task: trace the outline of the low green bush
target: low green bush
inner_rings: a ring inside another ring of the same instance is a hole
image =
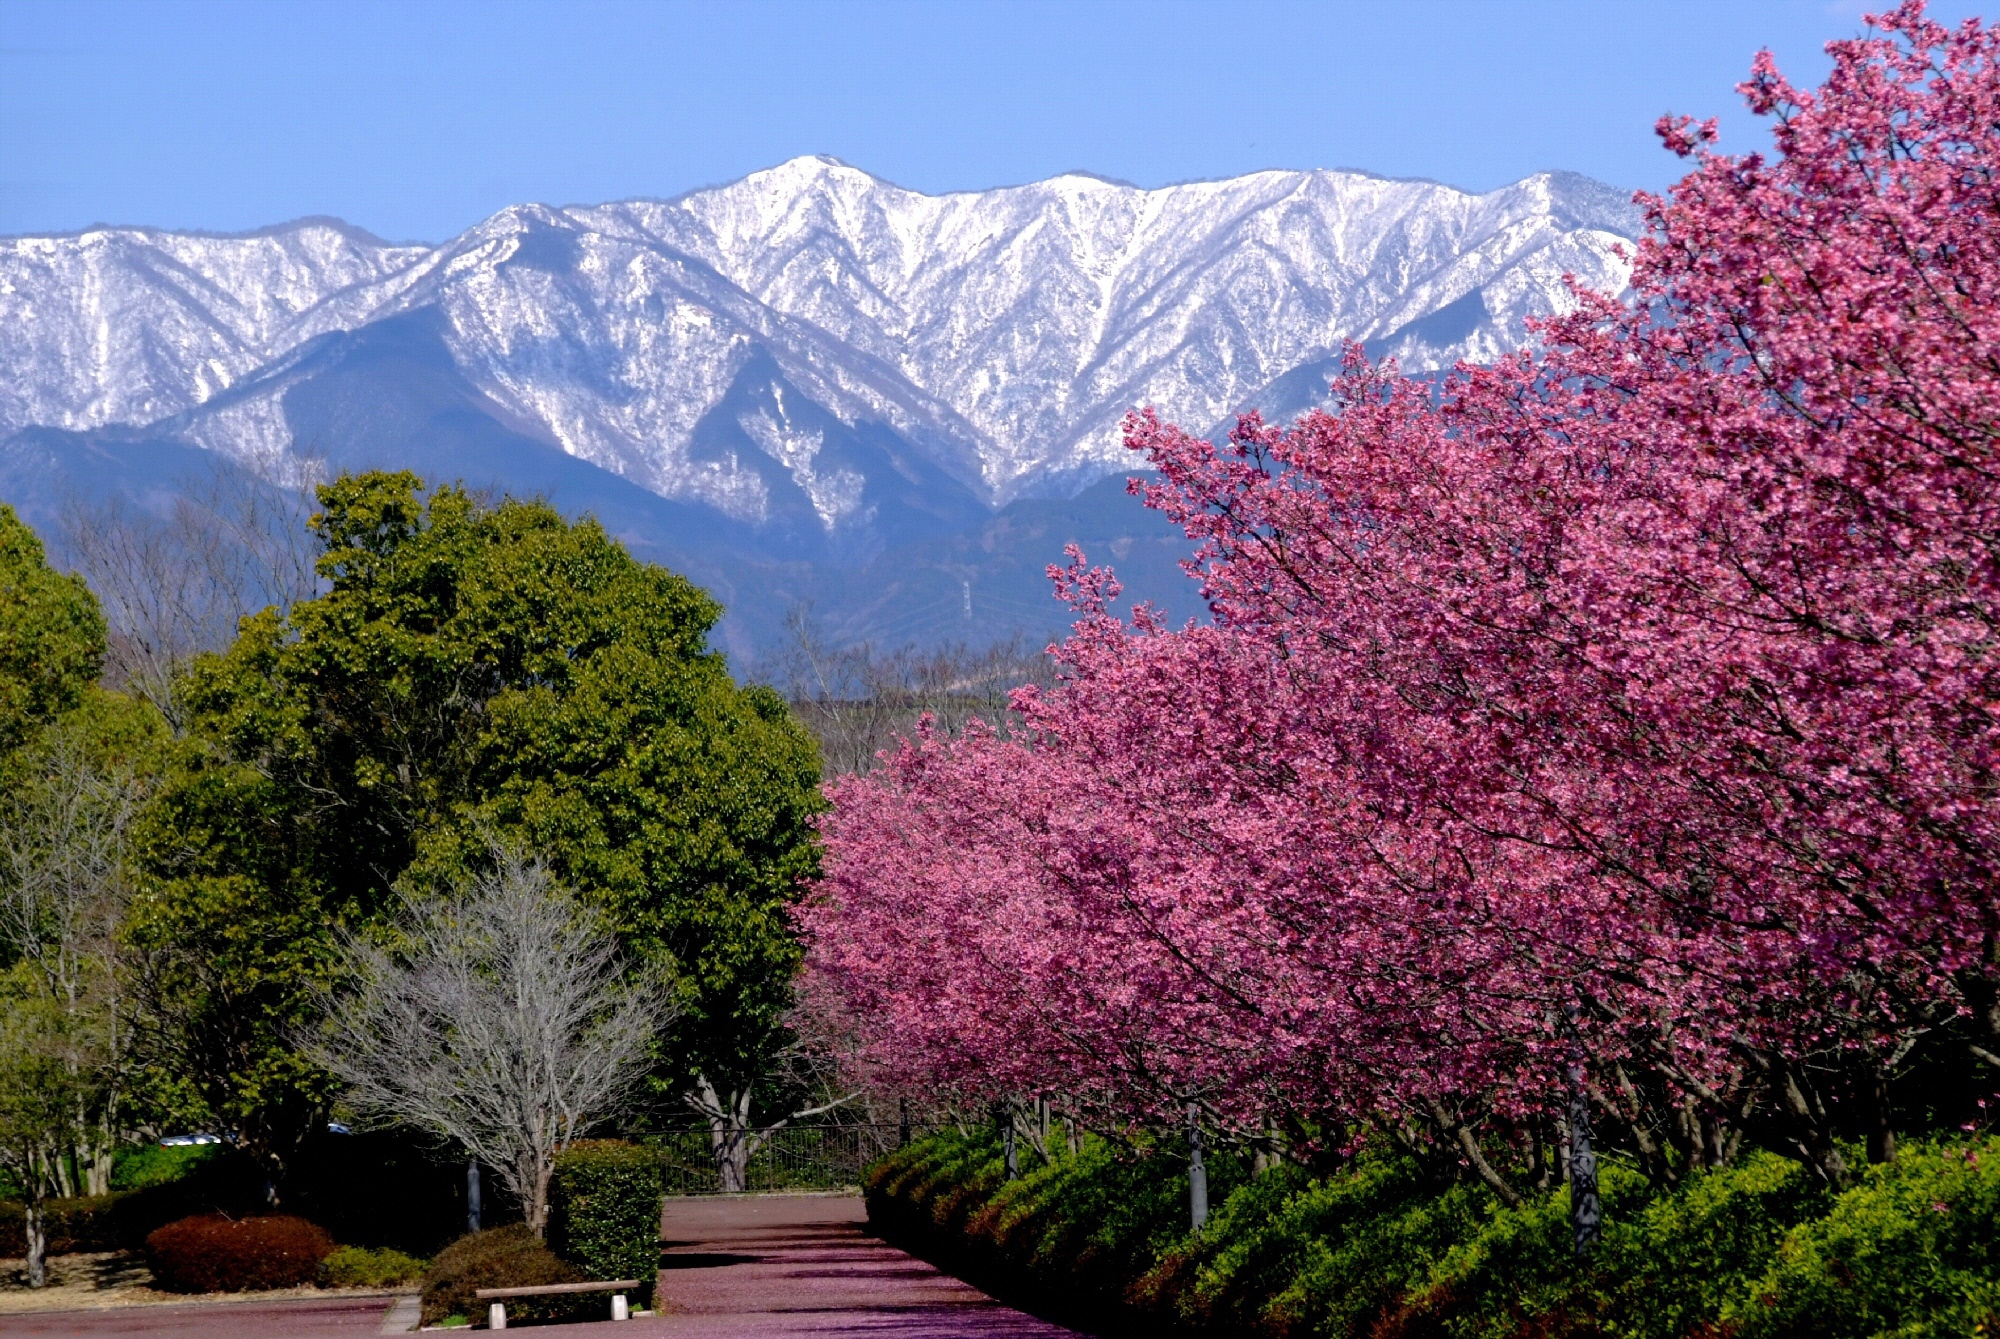
[[[558,1256],[524,1224],[515,1224],[465,1235],[442,1250],[425,1273],[422,1298],[422,1325],[440,1324],[452,1316],[469,1317],[475,1324],[484,1324],[488,1306],[476,1298],[478,1288],[526,1287],[585,1281],[581,1272]],[[596,1317],[604,1299],[599,1295],[586,1298],[569,1297],[521,1299],[507,1303],[510,1319],[555,1321]]]
[[[1197,1330],[1337,1339],[1369,1334],[1376,1321],[1425,1280],[1432,1264],[1483,1228],[1489,1195],[1480,1187],[1462,1184],[1442,1188],[1428,1181],[1408,1158],[1378,1153],[1365,1156],[1340,1177],[1316,1181],[1295,1168],[1276,1168],[1226,1201],[1199,1241],[1188,1242],[1139,1285],[1160,1295],[1155,1309],[1171,1308],[1177,1320]]]
[[[1224,1169],[1222,1201],[1199,1236],[1185,1230],[1185,1172],[1168,1157],[1085,1139],[1082,1152],[1008,1183],[999,1169],[997,1141],[949,1133],[899,1151],[870,1170],[865,1189],[876,1230],[1014,1302],[1107,1334],[1237,1336],[1301,1339],[1510,1339],[1584,1335],[1615,1339],[1680,1339],[1727,1335],[1750,1339],[1915,1339],[1919,1336],[2000,1334],[2000,1141],[1907,1147],[1894,1165],[1868,1169],[1860,1185],[1837,1196],[1798,1162],[1750,1151],[1728,1168],[1696,1172],[1662,1190],[1614,1161],[1600,1169],[1605,1235],[1585,1263],[1574,1258],[1565,1190],[1534,1194],[1511,1210],[1471,1178],[1440,1184],[1399,1152],[1369,1151],[1331,1178],[1281,1166],[1251,1180]]]
[[[659,1267],[663,1193],[659,1158],[648,1150],[619,1141],[582,1141],[557,1156],[550,1188],[551,1204],[548,1241],[555,1253],[594,1280],[638,1278],[641,1304],[650,1299]]]
[[[334,1250],[333,1240],[322,1228],[297,1217],[279,1215],[234,1219],[218,1214],[183,1219],[155,1230],[146,1239],[146,1256],[156,1286],[167,1291],[195,1293],[253,1291],[297,1286],[318,1282],[322,1263]]]
[[[1129,1284],[1187,1232],[1187,1163],[1179,1151],[1142,1144],[1123,1145],[1086,1135],[1076,1156],[1064,1152],[1045,1163],[1024,1147],[1020,1179],[1008,1182],[999,1139],[989,1130],[948,1131],[903,1148],[871,1168],[863,1187],[872,1226],[884,1237],[1021,1305],[1086,1328],[1113,1326],[1126,1313]],[[1240,1161],[1226,1154],[1212,1160],[1211,1187],[1219,1198],[1243,1178]]]
[[[1894,1163],[1868,1168],[1859,1185],[1838,1197],[1827,1214],[1796,1227],[1782,1242],[1767,1273],[1723,1307],[1724,1320],[1746,1339],[1913,1339],[1917,1336],[2000,1334],[2000,1138],[1968,1144],[1921,1143],[1905,1146]]]
[[[1603,1237],[1586,1264],[1575,1261],[1566,1190],[1535,1196],[1511,1211],[1488,1199],[1479,1228],[1432,1263],[1377,1331],[1385,1339],[1401,1333],[1449,1335],[1454,1339],[1503,1339],[1523,1333],[1614,1335],[1621,1339],[1679,1339],[1713,1324],[1727,1303],[1762,1275],[1790,1229],[1827,1209],[1831,1197],[1802,1165],[1772,1154],[1752,1152],[1729,1168],[1695,1173],[1668,1192],[1656,1193],[1635,1173],[1613,1162],[1600,1168],[1600,1189],[1605,1215]]]
[[[385,1288],[420,1282],[429,1266],[425,1260],[391,1249],[374,1249],[344,1245],[336,1250],[322,1262],[322,1279],[328,1286],[345,1287]]]

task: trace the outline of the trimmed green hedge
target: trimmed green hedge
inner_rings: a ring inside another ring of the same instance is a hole
[[[323,1282],[329,1286],[378,1289],[422,1282],[428,1268],[427,1261],[393,1249],[375,1249],[344,1245],[334,1250],[321,1264]]]
[[[650,1300],[659,1267],[663,1193],[660,1163],[651,1151],[619,1141],[581,1141],[557,1156],[550,1191],[549,1246],[591,1279],[639,1278],[642,1303]]]
[[[1606,1236],[1587,1267],[1571,1257],[1565,1194],[1549,1192],[1508,1211],[1477,1183],[1435,1184],[1407,1159],[1377,1150],[1329,1179],[1284,1166],[1252,1179],[1223,1157],[1218,1208],[1198,1239],[1185,1231],[1185,1161],[1168,1150],[1124,1149],[1087,1137],[1080,1152],[1006,1183],[995,1141],[950,1132],[902,1149],[872,1169],[865,1186],[871,1222],[882,1235],[1020,1305],[1106,1334],[1264,1336],[1274,1339],[1509,1339],[1555,1335],[1658,1339],[1729,1335],[1750,1339],[1903,1339],[2000,1331],[2000,1141],[1907,1145],[1896,1163],[1869,1169],[1860,1185],[1836,1197],[1797,1163],[1760,1152],[1661,1192],[1614,1163],[1602,1170]]]
[[[1044,1165],[1024,1149],[1021,1178],[1008,1183],[999,1141],[988,1131],[964,1134],[948,1131],[901,1149],[871,1169],[863,1184],[871,1224],[878,1233],[989,1290],[1085,1329],[1116,1329],[1131,1312],[1127,1295],[1134,1281],[1186,1236],[1188,1186],[1186,1156],[1145,1146],[1126,1148],[1086,1135],[1075,1158],[1065,1154]],[[1247,1177],[1243,1163],[1224,1151],[1208,1158],[1211,1195],[1221,1200]]]

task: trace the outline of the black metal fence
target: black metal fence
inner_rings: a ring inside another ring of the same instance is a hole
[[[865,1168],[898,1146],[910,1127],[893,1124],[869,1124],[785,1126],[761,1136],[761,1142],[748,1159],[744,1188],[750,1192],[837,1190],[858,1187]],[[646,1141],[660,1153],[664,1189],[668,1195],[720,1194],[724,1189],[709,1131],[688,1129],[654,1136]]]

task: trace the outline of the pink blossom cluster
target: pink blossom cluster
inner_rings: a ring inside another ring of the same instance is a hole
[[[921,732],[873,772],[830,784],[823,881],[802,913],[813,988],[838,997],[891,1072],[980,1094],[1062,1093],[1117,1114],[1171,1113],[1196,1100],[1223,1126],[1414,1130],[1459,1148],[1550,1133],[1573,1061],[1615,1136],[1652,1170],[1723,1158],[1743,1139],[1795,1153],[1841,1179],[1840,1137],[1892,1152],[1896,1085],[1914,1064],[1982,1093],[2000,1076],[2000,673],[2000,34],[1975,22],[1947,31],[1908,2],[1864,39],[1833,44],[1834,71],[1816,92],[1793,88],[1762,55],[1742,91],[1774,125],[1774,156],[1715,154],[1713,125],[1663,119],[1660,134],[1694,169],[1649,211],[1627,300],[1577,291],[1575,311],[1540,324],[1536,349],[1429,384],[1350,354],[1328,410],[1282,428],[1249,415],[1217,446],[1140,412],[1125,435],[1158,474],[1144,498],[1185,529],[1213,625],[1169,628],[1147,608],[1115,617],[1116,581],[1075,554],[1057,582],[1080,613],[1053,690],[1017,692],[1013,731]]]

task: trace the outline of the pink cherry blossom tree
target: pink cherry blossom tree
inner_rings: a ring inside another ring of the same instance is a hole
[[[1996,907],[1996,414],[2000,337],[2000,38],[1974,22],[1948,32],[1910,2],[1832,52],[1835,71],[1817,92],[1792,88],[1762,56],[1744,92],[1775,125],[1775,157],[1715,155],[1712,127],[1663,120],[1662,137],[1694,170],[1649,212],[1627,302],[1578,291],[1574,312],[1541,325],[1537,349],[1429,386],[1351,355],[1328,410],[1281,429],[1248,415],[1219,446],[1137,413],[1125,433],[1160,475],[1144,496],[1187,531],[1213,626],[1166,628],[1149,610],[1113,617],[1116,582],[1075,555],[1057,584],[1080,613],[1054,688],[1015,695],[1016,733],[921,734],[871,772],[830,786],[825,884],[803,914],[816,986],[841,996],[887,1066],[986,1095],[1059,1092],[1109,1115],[1172,1121],[1193,1101],[1219,1126],[1247,1133],[1288,1118],[1323,1134],[1365,1126],[1462,1156],[1504,1198],[1539,1174],[1574,1081],[1599,1121],[1657,1177],[1725,1158],[1745,1139],[1790,1152],[1844,1182],[1837,1137],[1865,1132],[1873,1158],[1894,1156],[1894,1079],[1916,1055],[1968,1091],[1992,1087],[2000,1056],[2000,907]]]

